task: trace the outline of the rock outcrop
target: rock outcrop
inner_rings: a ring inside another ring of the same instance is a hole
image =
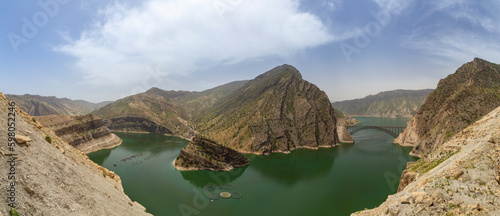
[[[282,65],[258,76],[244,85],[212,108],[206,110],[199,118],[195,118],[198,131],[209,138],[224,145],[241,152],[260,154],[270,154],[276,152],[288,152],[300,148],[308,148],[329,147],[337,145],[339,141],[337,133],[337,120],[334,114],[334,110],[326,94],[313,84],[303,80],[299,71],[291,65]]]
[[[410,178],[406,178],[407,186],[394,195],[390,195],[378,208],[355,213],[351,215],[371,215],[375,216],[384,215],[500,215],[500,204],[496,201],[500,195],[500,149],[497,142],[500,138],[500,106],[484,117],[450,138],[449,140],[421,159],[408,165],[407,171],[417,174]]]
[[[339,138],[339,142],[344,143],[354,143],[354,140],[351,134],[347,131],[346,127],[349,126],[353,126],[360,122],[362,122],[358,120],[349,116],[344,115],[343,113],[335,109],[335,115],[338,120],[337,134]]]
[[[346,126],[341,125],[337,127],[337,133],[339,138],[339,142],[344,143],[354,143],[354,140],[350,133],[349,133],[345,127]]]
[[[481,59],[476,58],[471,62],[465,64],[459,68],[456,72],[441,80],[436,89],[429,95],[424,103],[410,122],[405,130],[394,142],[403,145],[410,146],[414,146],[413,155],[422,156],[431,152],[448,140],[455,134],[459,132],[485,115],[500,105],[500,65],[491,63]]]
[[[388,117],[392,118],[397,117],[413,117],[419,108],[424,102],[426,97],[432,92],[432,89],[426,89],[422,90],[398,90],[383,92],[374,95],[370,95],[364,98],[331,103],[335,108],[348,115],[355,116],[384,117]]]
[[[55,115],[42,116],[34,117],[34,120],[39,122],[44,126],[49,128],[55,132],[55,134],[71,145],[87,154],[101,149],[112,148],[121,144],[121,139],[110,131],[105,125],[104,121],[100,118],[94,115],[71,116],[59,114]]]
[[[0,171],[6,175],[0,175],[0,186],[4,191],[4,203],[0,208],[0,215],[9,215],[11,209],[8,205],[14,198],[7,199],[7,190],[11,190],[8,196],[15,195],[15,210],[21,215],[149,215],[143,206],[133,201],[123,192],[120,177],[114,173],[92,162],[84,153],[70,145],[59,137],[51,130],[38,122],[34,122],[32,117],[17,107],[15,107],[15,131],[18,143],[11,149],[5,144],[0,147],[0,158],[2,162]],[[0,92],[0,122],[0,140],[7,142],[8,138],[7,117],[9,110],[8,100]]]
[[[249,165],[249,160],[240,153],[236,151],[218,144],[211,140],[197,136],[185,147],[181,150],[180,154],[174,162],[174,166],[179,170],[201,170],[224,171],[229,171],[235,168],[247,166]]]

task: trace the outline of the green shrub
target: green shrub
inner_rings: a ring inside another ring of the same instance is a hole
[[[46,135],[45,140],[49,143],[53,142],[52,141],[51,137],[47,136]]]
[[[447,133],[446,131],[445,139],[447,139],[451,137],[452,135],[452,134],[449,130]]]
[[[10,211],[10,215],[13,216],[20,216],[20,215],[15,208],[11,208]]]

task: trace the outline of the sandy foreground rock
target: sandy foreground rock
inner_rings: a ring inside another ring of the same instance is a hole
[[[53,131],[33,121],[31,116],[16,108],[15,130],[19,143],[15,147],[15,152],[11,152],[8,148],[7,143],[8,138],[7,127],[8,100],[0,93],[0,157],[2,165],[0,167],[0,186],[2,190],[1,197],[3,201],[0,210],[0,215],[9,215],[10,207],[6,204],[10,203],[9,196],[5,191],[13,190],[11,184],[15,184],[15,198],[17,211],[22,215],[129,215],[151,215],[145,212],[145,208],[124,194],[120,177],[114,173],[94,163],[82,152],[74,148],[55,135]],[[10,174],[13,169],[15,174]],[[6,161],[16,161],[14,163]]]
[[[500,188],[500,106],[480,120],[458,133],[442,146],[428,156],[410,165],[407,171],[413,171],[418,176],[399,192],[388,197],[386,201],[377,208],[354,213],[351,215],[485,215],[500,215],[500,206],[499,202]]]

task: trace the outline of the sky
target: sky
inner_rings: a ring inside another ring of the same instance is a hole
[[[477,57],[500,64],[500,1],[494,0],[477,1],[461,0],[420,1],[416,0],[326,0],[309,1],[303,0],[129,0],[113,1],[91,0],[52,0],[22,1],[6,0],[0,2],[0,91],[7,94],[33,94],[80,99],[95,102],[115,100],[156,87],[166,90],[203,91],[235,80],[249,80],[279,65],[290,64],[300,71],[304,79],[315,84],[327,94],[332,102],[358,98],[388,90],[435,88],[439,80],[454,72],[461,65]]]

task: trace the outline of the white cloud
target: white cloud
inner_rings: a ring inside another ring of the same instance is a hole
[[[435,3],[434,9],[446,14],[452,18],[457,21],[463,21],[468,22],[473,25],[478,26],[490,32],[500,32],[500,17],[498,14],[498,10],[500,6],[498,2],[493,1],[485,2],[480,2],[461,0],[449,0]]]
[[[424,36],[415,37],[411,40],[409,40],[404,44],[407,46],[416,49],[421,50],[431,57],[439,56],[454,60],[458,62],[466,62],[470,61],[475,57],[480,57],[494,62],[500,60],[500,46],[492,40],[485,37],[481,37],[473,32],[464,31],[464,30],[453,29],[448,31],[436,32],[431,36],[423,37]]]
[[[393,14],[399,14],[409,7],[409,5],[414,1],[412,0],[372,0],[375,2],[379,5],[380,8],[390,11]]]
[[[205,1],[201,0],[151,0],[138,7],[131,8],[117,3],[101,11],[92,28],[84,30],[78,38],[55,48],[55,50],[74,56],[76,60],[76,68],[82,72],[86,83],[101,85],[117,84],[115,85],[131,84],[141,80],[147,73],[146,67],[151,65],[161,68],[159,76],[163,77],[172,74],[186,74],[206,65],[225,63],[233,63],[248,59],[289,55],[301,50],[336,40],[329,32],[317,16],[299,11],[299,2],[295,0],[256,0],[252,1],[232,0]]]
[[[420,18],[420,21],[414,29],[412,35],[408,37],[403,41],[403,45],[415,49],[420,50],[432,58],[437,56],[463,63],[471,60],[475,57],[480,57],[492,61],[497,61],[500,57],[500,46],[497,42],[500,35],[500,14],[498,14],[500,7],[499,3],[490,1],[478,2],[474,1],[454,0],[444,0],[446,1],[433,2],[428,5],[426,15]],[[448,19],[436,19],[436,17],[448,17]]]
[[[327,8],[328,10],[333,11],[334,11],[341,8],[342,6],[342,0],[325,0],[327,1],[323,1],[323,6]]]

